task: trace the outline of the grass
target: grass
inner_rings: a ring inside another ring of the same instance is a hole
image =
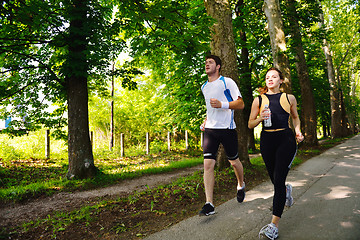
[[[100,148],[94,148],[95,165],[99,169],[99,173],[94,179],[76,180],[69,181],[65,177],[68,168],[67,151],[67,147],[64,141],[60,140],[51,140],[51,159],[45,159],[45,146],[44,142],[45,134],[45,130],[32,132],[25,136],[11,138],[4,134],[0,134],[0,180],[0,202],[6,202],[13,201],[17,202],[43,195],[50,195],[56,192],[63,191],[83,190],[110,185],[125,179],[129,179],[151,174],[156,174],[194,166],[202,163],[201,152],[194,150],[180,150],[184,142],[172,143],[173,152],[159,151],[168,147],[165,142],[162,147],[160,143],[152,144],[151,154],[143,156],[144,152],[143,146],[131,146],[126,152],[127,157],[119,157],[120,153],[120,149],[115,148],[111,151]]]
[[[201,157],[194,157],[184,152],[180,153],[169,153],[111,160],[109,159],[99,159],[95,160],[95,164],[100,171],[96,177],[91,179],[77,180],[68,180],[64,177],[67,170],[67,163],[63,160],[44,160],[34,159],[20,160],[1,162],[0,173],[1,184],[0,191],[0,201],[4,202],[13,201],[20,201],[39,196],[45,194],[49,195],[55,192],[64,191],[82,190],[94,188],[101,186],[102,187],[113,184],[121,180],[139,177],[146,175],[162,173],[198,165],[203,161]]]

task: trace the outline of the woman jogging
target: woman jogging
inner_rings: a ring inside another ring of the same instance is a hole
[[[266,85],[261,93],[260,97],[255,98],[252,104],[248,125],[250,129],[255,128],[259,123],[263,122],[263,126],[260,141],[260,150],[270,178],[274,186],[273,209],[273,214],[271,222],[262,228],[259,233],[259,236],[264,235],[270,239],[276,239],[278,236],[278,229],[279,221],[283,212],[285,205],[290,206],[294,203],[291,195],[292,187],[290,184],[285,185],[286,178],[297,150],[297,145],[296,141],[301,142],[304,138],[300,129],[300,121],[297,110],[297,103],[296,99],[293,95],[280,92],[280,86],[283,81],[283,77],[281,71],[275,68],[270,68],[267,72],[265,77]],[[296,137],[290,127],[290,117],[291,115]]]

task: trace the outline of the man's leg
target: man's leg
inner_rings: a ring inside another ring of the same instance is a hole
[[[217,150],[219,146],[219,141],[216,136],[217,131],[210,129],[205,129],[203,146],[204,160],[204,182],[206,202],[202,209],[199,213],[200,216],[207,216],[215,214],[215,209],[213,203],[213,194],[215,178],[214,177],[214,169],[216,161],[215,162]]]
[[[209,202],[213,204],[213,194],[215,178],[214,177],[214,169],[216,161],[213,159],[204,159],[204,184],[205,190],[206,202]]]
[[[229,161],[233,168],[238,182],[238,187],[243,187],[244,183],[244,181],[243,166],[241,162],[238,157],[237,159],[233,160],[229,160]]]

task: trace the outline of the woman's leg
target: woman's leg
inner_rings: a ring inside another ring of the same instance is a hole
[[[296,154],[297,148],[296,142],[293,133],[289,131],[285,131],[287,132],[282,133],[281,140],[279,140],[279,145],[276,152],[276,158],[275,163],[273,184],[274,184],[273,212],[273,216],[274,215],[280,218],[283,212],[286,200],[286,187],[285,182],[291,166],[293,160]]]

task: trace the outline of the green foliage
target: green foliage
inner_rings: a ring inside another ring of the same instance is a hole
[[[359,25],[360,21],[360,10],[358,1],[332,0],[327,0],[322,2],[325,22],[327,28],[328,40],[330,41],[334,67],[335,68],[338,87],[342,92],[347,112],[352,123],[359,123],[359,92],[355,90],[357,85],[360,72],[360,59],[357,54],[360,50],[360,29]]]
[[[235,10],[238,15],[233,21],[235,42],[236,42],[238,52],[238,56],[240,56],[242,48],[247,48],[249,51],[249,55],[250,69],[252,90],[254,91],[264,86],[264,81],[265,71],[272,65],[272,60],[270,42],[269,34],[265,29],[267,25],[266,18],[262,10],[263,2],[254,0],[244,2],[242,6],[238,6]],[[248,83],[242,81],[243,76],[240,76],[240,83],[241,81],[240,90],[245,93],[244,85],[248,85]],[[239,32],[244,32],[246,35],[246,43],[241,39]],[[234,6],[236,6],[237,1],[235,1]],[[242,61],[240,65],[244,64]]]
[[[124,41],[118,38],[118,28],[111,22],[112,10],[111,6],[103,6],[96,2],[89,2],[83,1],[84,4],[74,10],[70,2],[57,0],[50,2],[39,0],[22,1],[12,0],[3,3],[0,13],[1,22],[0,41],[0,60],[2,68],[0,75],[1,84],[0,99],[1,103],[0,112],[1,120],[11,116],[16,121],[12,121],[11,126],[3,131],[15,135],[23,134],[43,126],[57,129],[56,136],[63,136],[61,131],[66,124],[66,88],[65,79],[70,73],[74,76],[89,76],[89,89],[101,91],[110,73],[108,66],[112,56],[117,54],[124,46]],[[77,46],[82,46],[80,55],[70,50]],[[78,19],[82,10],[88,13],[86,18]]]
[[[123,24],[124,38],[129,39],[130,47],[131,51],[130,54],[139,65],[150,70],[154,81],[159,83],[164,86],[159,92],[169,101],[164,111],[170,118],[167,122],[174,124],[180,129],[193,131],[198,130],[199,123],[202,122],[204,115],[204,108],[200,107],[203,103],[200,87],[205,80],[202,75],[204,55],[209,49],[208,45],[210,38],[209,26],[211,22],[207,16],[202,0],[190,1],[185,0],[179,1],[172,1],[137,1],[134,5],[132,1],[120,1],[117,14],[117,20]]]
[[[194,132],[189,131],[189,138],[191,148],[195,149],[199,148],[199,143],[200,131],[197,124],[204,119],[200,116],[200,112],[204,112],[203,104],[191,104],[191,100],[183,100],[181,105],[177,106],[173,96],[169,96],[166,85],[162,82],[158,81],[154,75],[143,75],[134,79],[137,83],[137,90],[123,89],[121,79],[115,79],[114,113],[115,129],[115,151],[120,152],[120,134],[124,133],[126,155],[133,155],[139,148],[142,153],[145,151],[145,140],[147,131],[150,135],[150,152],[156,153],[167,149],[166,140],[168,131],[171,131],[171,137],[180,134],[182,139],[184,139],[184,132],[180,129],[190,130],[195,128]],[[89,101],[90,129],[95,132],[96,144],[96,148],[100,148],[107,149],[109,136],[110,126],[109,115],[110,117],[110,105],[109,100],[100,96],[92,96]],[[182,116],[189,118],[181,122],[175,111],[182,111]],[[172,147],[178,148],[176,146],[179,141],[176,139],[172,141]],[[196,90],[196,94],[200,94],[200,87]],[[196,113],[191,113],[191,109],[196,110]]]

